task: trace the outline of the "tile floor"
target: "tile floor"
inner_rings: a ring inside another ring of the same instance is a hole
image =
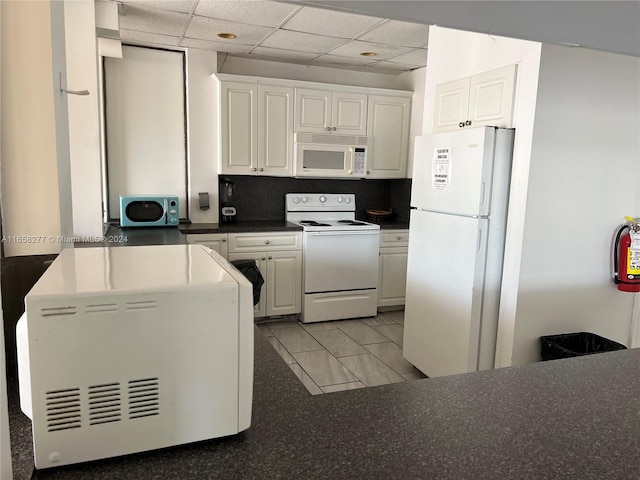
[[[259,328],[311,394],[319,394],[413,380],[426,377],[403,357],[402,350],[404,311],[381,312],[375,317],[359,319],[303,324],[294,319],[261,323]]]

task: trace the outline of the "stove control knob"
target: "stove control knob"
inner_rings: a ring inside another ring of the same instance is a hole
[[[293,200],[292,200],[294,204],[299,204],[300,202],[300,198],[298,197],[293,197]]]
[[[304,203],[307,203],[308,201],[308,197],[304,196],[303,196],[301,200],[303,204]]]
[[[337,202],[340,203],[344,202],[343,201],[343,197],[342,196],[338,196],[337,198]]]
[[[351,198],[349,197],[348,196],[345,200],[345,201],[347,204],[351,203]]]
[[[327,199],[326,196],[323,195],[319,197],[320,204],[321,203],[325,203]]]

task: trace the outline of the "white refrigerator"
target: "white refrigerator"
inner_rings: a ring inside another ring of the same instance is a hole
[[[416,137],[412,186],[403,354],[405,358],[428,376],[434,377],[493,368],[494,364],[501,284],[514,131],[491,126]]]

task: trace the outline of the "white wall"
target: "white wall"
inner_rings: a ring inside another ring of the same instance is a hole
[[[187,53],[187,98],[188,120],[189,170],[190,171],[189,186],[190,218],[192,222],[201,223],[218,223],[219,212],[218,203],[218,130],[217,100],[215,80],[210,76],[217,71],[217,53],[203,50],[189,49]],[[199,210],[198,192],[209,192],[210,210]]]
[[[103,227],[102,219],[101,170],[99,112],[100,85],[98,81],[95,12],[95,3],[91,1],[64,1],[64,10],[66,65],[66,78],[67,88],[73,90],[89,90],[90,96],[67,95],[69,136],[69,155],[72,206],[74,236],[97,237],[101,236]]]
[[[425,97],[425,89],[426,67],[400,74],[397,78],[397,88],[404,90],[409,90],[414,92],[412,99],[409,140],[409,144],[407,168],[407,176],[411,179],[413,170],[413,164],[415,137],[422,135]]]
[[[516,129],[505,251],[499,332],[498,337],[497,356],[501,355],[501,344],[512,340],[518,296],[521,248],[523,244],[529,169],[531,153],[541,47],[540,43],[461,31],[431,26],[430,31],[425,85],[423,134],[431,134],[433,126],[434,98],[433,93],[436,85],[513,64],[517,64],[517,76],[513,125]],[[486,356],[492,350],[496,332],[484,330],[481,342],[482,364],[489,362]],[[510,357],[506,357],[499,365],[509,365]]]
[[[3,232],[5,236],[16,235],[35,235],[56,236],[60,234],[60,214],[58,202],[57,166],[52,76],[50,10],[48,2],[0,2],[2,6],[2,36],[1,47],[2,77],[1,96],[2,100],[1,165]],[[6,256],[32,254],[57,253],[61,246],[55,242],[33,243],[5,243]]]
[[[640,59],[577,48],[543,45],[540,70],[525,226],[511,363],[520,364],[536,361],[539,357],[539,335],[583,331],[593,332],[627,345],[633,309],[633,294],[619,292],[611,282],[611,247],[615,230],[624,220],[625,215],[640,217]]]
[[[289,79],[294,80],[310,81],[367,87],[397,89],[402,89],[397,84],[397,75],[356,71],[350,70],[317,66],[310,66],[295,64],[243,58],[228,56],[225,61],[225,56],[221,53],[218,63],[219,73]]]

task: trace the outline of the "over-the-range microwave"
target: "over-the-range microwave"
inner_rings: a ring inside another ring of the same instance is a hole
[[[120,225],[123,227],[158,227],[177,226],[179,223],[179,204],[177,196],[167,195],[120,195]]]
[[[366,154],[368,146],[368,137],[362,136],[327,134],[301,133],[297,132],[294,137],[294,176],[299,177],[348,178],[356,179],[366,177],[367,161]]]

